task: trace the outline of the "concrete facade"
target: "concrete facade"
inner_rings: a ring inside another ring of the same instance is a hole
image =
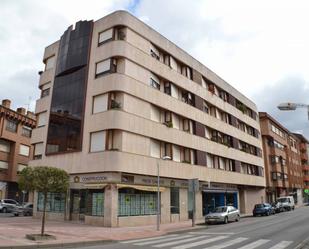
[[[166,223],[187,220],[192,209],[192,202],[188,189],[188,179],[198,178],[200,186],[196,195],[196,215],[198,219],[217,205],[234,204],[244,213],[251,212],[253,205],[265,197],[263,190],[265,183],[259,120],[256,105],[206,67],[158,33],[125,11],[117,11],[93,23],[89,56],[82,130],[82,149],[74,152],[47,154],[46,149],[49,126],[48,118],[33,131],[32,142],[36,148],[31,166],[46,165],[65,169],[71,176],[71,189],[66,198],[66,209],[58,209],[63,218],[83,220],[87,223],[113,227],[148,224],[155,223],[156,187],[157,168],[159,167],[161,182],[161,222]],[[57,69],[60,40],[52,44],[45,49],[43,60],[47,69],[41,74],[39,87],[42,91],[49,89],[50,95],[37,101],[36,112],[38,117],[50,117],[54,83]],[[98,74],[99,69],[107,66],[110,61],[111,65],[106,72]],[[35,207],[35,215],[40,215],[39,208]],[[103,210],[98,209],[98,202],[104,206]],[[161,160],[165,156],[169,156],[171,160]],[[50,68],[50,61],[56,61]],[[140,206],[136,211],[134,205]]]

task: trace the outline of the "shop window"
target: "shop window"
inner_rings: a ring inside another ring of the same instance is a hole
[[[118,199],[118,216],[132,216],[151,215],[155,215],[157,212],[157,193],[155,192],[149,192],[141,191],[133,189],[121,189],[119,190]]]
[[[46,211],[49,212],[64,212],[65,208],[65,194],[63,193],[48,193],[47,196]],[[39,192],[38,194],[37,205],[37,211],[43,211],[44,205],[44,197],[43,193]]]
[[[7,120],[6,125],[6,130],[8,130],[8,131],[16,133],[17,131],[18,123],[15,121],[11,120]]]
[[[91,195],[92,199],[91,204],[91,215],[94,216],[103,216],[104,214],[104,193],[100,192],[96,193],[92,193]]]
[[[180,213],[179,206],[179,188],[177,187],[171,187],[170,190],[170,210],[171,214],[178,214]]]

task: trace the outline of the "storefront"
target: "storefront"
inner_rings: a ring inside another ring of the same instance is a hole
[[[202,188],[202,193],[203,211],[203,215],[205,215],[213,211],[216,207],[230,205],[236,207],[234,208],[239,208],[238,206],[239,200],[238,202],[239,196],[237,186],[231,185],[212,183],[211,184],[203,185]]]

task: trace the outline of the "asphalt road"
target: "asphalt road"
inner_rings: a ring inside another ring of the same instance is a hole
[[[309,238],[309,206],[292,211],[281,213],[267,217],[254,217],[244,218],[239,222],[235,222],[224,225],[211,225],[207,227],[196,230],[170,234],[163,236],[135,240],[116,242],[108,244],[85,247],[78,247],[81,249],[145,249],[153,248],[174,249],[219,249],[223,248],[232,249],[266,249],[303,248],[309,248],[309,241],[307,245],[299,245]]]

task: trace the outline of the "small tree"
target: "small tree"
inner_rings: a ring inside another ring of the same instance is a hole
[[[62,193],[66,192],[69,186],[69,176],[66,171],[57,168],[44,166],[40,166],[36,167],[28,167],[23,169],[20,174],[18,182],[20,189],[28,191],[36,191],[42,193],[44,197],[43,206],[43,212],[41,230],[41,236],[45,235],[44,234],[45,224],[45,218],[47,199],[47,195],[49,192]]]

